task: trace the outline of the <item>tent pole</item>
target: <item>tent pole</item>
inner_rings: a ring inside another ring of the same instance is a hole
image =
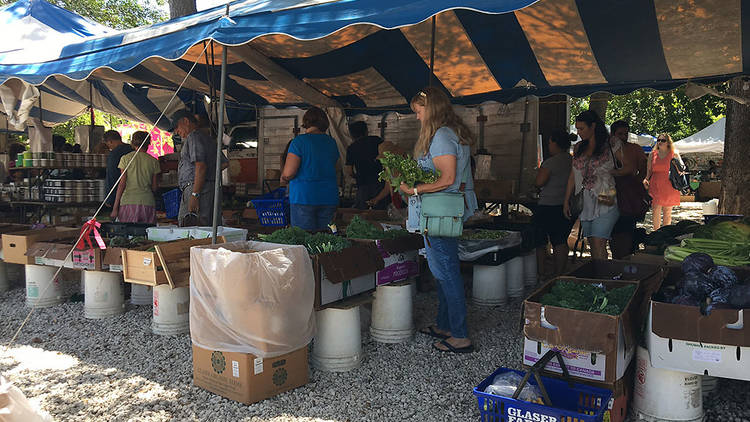
[[[212,244],[216,244],[217,236],[217,228],[220,216],[221,198],[221,180],[222,182],[221,173],[222,172],[221,165],[222,145],[224,129],[224,116],[227,69],[227,46],[222,46],[221,80],[220,85],[220,95],[218,119],[217,142],[215,180],[214,203],[213,217],[212,238]],[[230,7],[227,4],[227,9]]]
[[[39,105],[39,118],[42,128],[44,127],[43,116],[42,97],[42,92],[43,91],[39,90],[39,97],[38,101]]]
[[[90,110],[90,119],[89,136],[87,148],[89,150],[85,152],[91,152],[93,148],[91,148],[93,141],[94,128],[95,122],[95,117],[93,105],[93,85],[89,80],[90,94],[90,102],[89,106]]]
[[[433,85],[434,71],[434,62],[435,48],[436,26],[436,16],[433,16],[431,20],[431,38],[430,61],[430,66],[428,78],[428,85],[431,86]]]

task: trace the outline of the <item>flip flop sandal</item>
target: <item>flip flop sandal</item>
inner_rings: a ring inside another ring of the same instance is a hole
[[[440,333],[435,330],[434,326],[429,326],[419,330],[420,333],[436,338],[443,340],[449,338],[449,336],[445,334]]]
[[[473,344],[464,347],[458,348],[453,346],[445,340],[443,340],[438,343],[448,348],[446,349],[442,349],[433,344],[433,348],[441,352],[449,352],[459,354],[465,354],[474,352],[474,348]]]

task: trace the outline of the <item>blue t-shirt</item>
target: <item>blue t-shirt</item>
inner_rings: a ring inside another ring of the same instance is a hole
[[[339,199],[335,164],[339,158],[336,141],[327,134],[302,134],[293,139],[289,147],[289,152],[299,157],[301,161],[299,168],[294,178],[289,182],[290,198],[290,203],[301,205],[338,205]]]

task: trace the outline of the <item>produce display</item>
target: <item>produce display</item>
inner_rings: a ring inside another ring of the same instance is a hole
[[[405,230],[387,230],[385,231],[375,226],[371,223],[355,215],[345,230],[347,238],[362,239],[371,239],[375,240],[386,239],[393,239],[409,235],[409,233]]]
[[[681,267],[683,276],[675,286],[670,286],[662,291],[665,301],[676,304],[694,306],[699,306],[704,314],[710,314],[711,310],[723,308],[743,309],[750,307],[750,279],[739,280],[737,274],[732,269],[722,265],[717,265],[710,255],[703,253],[693,253],[683,259]]]
[[[546,306],[554,306],[582,311],[613,315],[620,315],[637,289],[635,284],[608,290],[601,284],[580,283],[572,281],[558,280],[549,292],[542,297],[541,303]]]
[[[719,219],[714,219],[706,225],[701,227],[696,230],[693,237],[698,238],[720,240],[741,243],[746,243],[750,242],[750,221],[746,218],[741,221],[723,221]]]
[[[729,266],[741,266],[750,264],[750,223],[747,218],[741,221],[732,221],[715,219],[704,226],[700,225],[694,228],[692,238],[685,239],[677,244],[665,247],[664,254],[666,260],[677,262],[681,262],[688,256],[694,253],[704,253],[710,256],[715,264]]]
[[[433,172],[422,169],[415,160],[408,156],[397,155],[390,152],[384,152],[383,157],[379,159],[384,169],[379,173],[379,180],[386,182],[397,191],[401,183],[406,183],[409,187],[413,187],[418,183],[433,183],[439,178],[439,172]]]
[[[266,242],[293,245],[302,245],[306,247],[309,253],[313,255],[328,252],[340,251],[352,245],[349,241],[341,237],[326,233],[318,233],[312,234],[298,227],[290,227],[277,230],[272,233],[267,235],[261,234],[258,235],[259,239]]]
[[[129,238],[125,236],[116,236],[108,239],[108,246],[114,248],[134,248],[143,245],[151,243],[145,236],[140,236]]]
[[[471,240],[497,240],[506,238],[509,235],[507,231],[502,230],[498,230],[480,229],[481,230],[468,231],[464,231],[460,239]]]

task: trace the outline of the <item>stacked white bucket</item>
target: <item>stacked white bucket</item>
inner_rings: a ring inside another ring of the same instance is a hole
[[[378,286],[375,293],[375,299],[372,306],[372,314],[370,330],[371,338],[376,341],[383,343],[400,343],[410,340],[413,336],[415,331],[413,317],[413,281]]]
[[[476,305],[485,306],[495,306],[507,304],[508,298],[515,299],[524,297],[524,289],[534,287],[537,282],[537,272],[536,257],[533,252],[524,256],[517,256],[499,265],[490,266],[484,265],[474,265],[473,270],[473,281],[472,300]]]
[[[153,309],[152,332],[158,335],[175,335],[189,333],[189,310],[190,298],[189,287],[179,287],[172,289],[168,284],[162,284],[153,288]]]
[[[83,280],[85,289],[84,298],[84,317],[90,319],[100,319],[120,315],[125,312],[124,293],[123,277],[121,273],[97,271],[83,271]]]
[[[0,294],[1,294],[9,290],[9,277],[7,269],[7,264],[2,260],[0,260]]]
[[[702,376],[657,368],[652,367],[648,351],[642,347],[638,347],[637,356],[633,408],[637,420],[644,420],[654,422],[678,421],[683,422],[697,422],[703,420]]]
[[[56,267],[25,264],[26,288],[26,305],[33,308],[43,308],[53,306],[64,302],[65,300],[60,278]]]
[[[313,350],[310,361],[313,367],[320,370],[335,372],[344,372],[356,368],[361,365],[363,355],[361,345],[360,306],[354,306],[345,309],[331,308],[316,311],[316,323],[317,331],[313,344]]]
[[[130,303],[137,306],[140,305],[151,305],[153,302],[153,288],[150,286],[138,284],[131,284],[131,290]]]

